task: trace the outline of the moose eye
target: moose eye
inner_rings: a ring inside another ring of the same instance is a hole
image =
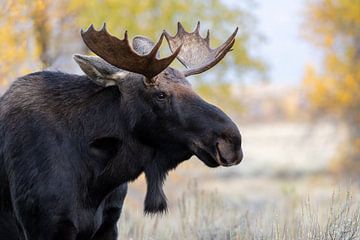
[[[158,92],[156,96],[158,100],[165,100],[167,96],[166,93],[162,92],[159,92],[159,94]]]

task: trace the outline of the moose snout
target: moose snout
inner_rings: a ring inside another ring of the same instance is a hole
[[[243,154],[241,146],[241,139],[237,139],[233,140],[234,139],[228,139],[220,138],[216,143],[216,161],[222,166],[227,166],[225,167],[236,165],[240,163],[243,158]]]

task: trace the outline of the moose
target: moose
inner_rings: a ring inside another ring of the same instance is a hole
[[[52,240],[56,239],[75,240],[91,239],[96,240],[113,240],[117,238],[117,223],[127,191],[127,183],[136,179],[141,173],[145,173],[147,188],[144,204],[144,212],[150,214],[161,213],[167,210],[166,197],[162,189],[167,173],[195,154],[208,167],[231,166],[239,164],[243,157],[240,132],[235,124],[223,111],[200,98],[193,90],[186,77],[204,72],[217,64],[233,47],[237,30],[217,49],[210,48],[208,32],[204,39],[200,34],[200,22],[194,32],[187,32],[179,22],[177,32],[174,36],[164,30],[158,42],[154,43],[146,37],[135,36],[131,45],[126,31],[122,40],[108,33],[105,24],[101,30],[96,30],[92,25],[85,31],[81,30],[82,39],[95,56],[75,54],[74,59],[85,74],[80,76],[59,72],[44,71],[32,73],[17,79],[0,99],[0,239],[15,240]],[[158,52],[164,37],[168,41],[170,56],[162,58]],[[183,72],[168,66],[177,58],[185,67]]]

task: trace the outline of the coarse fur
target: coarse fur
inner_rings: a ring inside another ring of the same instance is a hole
[[[169,67],[157,77],[155,84],[149,85],[143,75],[121,71],[98,59],[82,57],[80,65],[86,74],[82,76],[46,71],[29,74],[16,80],[0,100],[0,239],[45,239],[73,239],[114,240],[117,236],[116,223],[120,215],[127,188],[127,182],[135,180],[141,173],[145,173],[148,188],[144,206],[146,213],[162,212],[166,210],[166,198],[162,188],[167,172],[195,154],[209,167],[237,165],[242,159],[240,134],[236,126],[225,113],[216,107],[204,101],[192,90],[190,85],[181,73]]]

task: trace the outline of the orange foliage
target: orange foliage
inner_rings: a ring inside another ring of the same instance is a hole
[[[304,85],[308,95],[311,104],[314,110],[321,113],[326,113],[341,120],[348,126],[349,132],[349,141],[346,145],[346,150],[344,156],[347,162],[360,163],[360,74],[360,0],[312,0],[307,9],[306,21],[304,25],[307,39],[322,50],[324,58],[322,69],[318,70],[311,66],[307,68],[304,80]]]
[[[125,29],[128,29],[130,34],[140,34],[151,37],[155,41],[163,29],[167,29],[174,34],[177,21],[182,21],[188,30],[195,26],[196,21],[201,20],[204,28],[202,34],[205,34],[206,28],[212,28],[212,45],[217,46],[236,26],[240,26],[239,36],[234,47],[238,49],[222,62],[222,68],[216,67],[215,72],[222,73],[230,66],[232,70],[240,74],[247,70],[252,70],[259,73],[264,73],[265,66],[261,60],[251,55],[247,48],[249,41],[256,37],[253,26],[253,18],[246,8],[229,6],[220,0],[203,1],[191,0],[180,1],[176,0],[159,1],[153,0],[134,0],[130,1],[108,0],[97,1],[71,0],[54,1],[50,0],[6,0],[1,2],[0,15],[0,83],[8,83],[18,76],[30,71],[35,71],[52,65],[63,54],[67,54],[71,62],[71,55],[76,51],[85,51],[86,47],[81,50],[79,30],[87,27],[92,23],[99,28],[105,21],[113,34],[118,35],[123,34]]]

